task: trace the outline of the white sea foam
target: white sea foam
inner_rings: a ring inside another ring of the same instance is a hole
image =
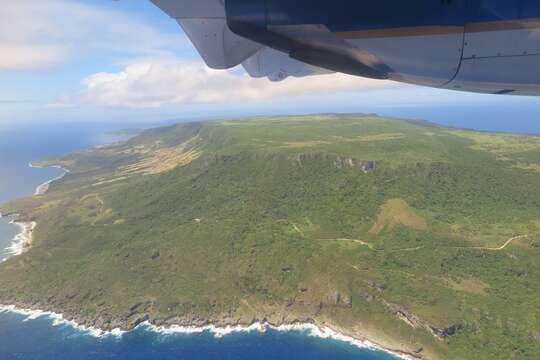
[[[413,359],[409,356],[393,352],[367,340],[360,340],[337,332],[328,327],[320,327],[310,323],[299,323],[286,325],[274,326],[267,323],[255,323],[249,326],[236,326],[218,327],[211,325],[200,327],[190,327],[173,325],[168,327],[157,326],[153,325],[148,322],[145,322],[138,326],[145,327],[146,330],[166,335],[175,334],[194,334],[208,332],[219,338],[235,333],[248,333],[256,331],[263,333],[269,329],[281,332],[299,332],[304,333],[309,336],[325,339],[330,339],[347,343],[359,348],[382,351],[389,353],[401,359]]]
[[[269,329],[281,332],[299,332],[304,333],[309,336],[325,339],[331,339],[342,342],[345,342],[359,348],[382,351],[390,353],[399,358],[411,360],[411,357],[403,354],[399,354],[388,350],[369,341],[356,339],[337,332],[328,327],[320,327],[310,323],[299,323],[287,325],[274,326],[267,323],[256,322],[249,326],[234,326],[218,327],[211,325],[201,327],[172,325],[166,327],[153,325],[147,321],[140,324],[136,329],[141,329],[165,335],[183,334],[188,335],[199,334],[207,332],[219,338],[236,333],[250,333],[256,331],[263,333]],[[68,326],[75,330],[87,335],[99,338],[110,337],[121,337],[127,332],[120,329],[115,329],[111,331],[106,331],[96,328],[83,326],[73,321],[66,320],[62,314],[39,310],[22,309],[12,305],[0,305],[0,313],[10,312],[25,316],[24,321],[29,321],[44,317],[51,318],[53,326]]]
[[[9,312],[24,316],[23,322],[34,320],[42,317],[46,317],[52,320],[52,326],[67,326],[82,333],[95,337],[102,337],[113,336],[118,337],[122,336],[125,332],[119,329],[115,329],[111,331],[105,331],[97,328],[84,326],[70,320],[66,320],[63,315],[58,313],[40,310],[23,309],[12,305],[0,305],[0,313],[4,313]]]
[[[186,335],[199,334],[207,332],[218,338],[237,333],[245,333],[258,332],[263,333],[270,329],[281,332],[300,332],[310,336],[325,339],[330,339],[347,343],[359,348],[381,351],[387,352],[401,359],[413,360],[413,358],[409,356],[391,351],[367,340],[360,340],[337,332],[328,327],[320,327],[310,323],[299,323],[286,325],[274,326],[267,323],[256,322],[249,326],[235,326],[217,327],[213,325],[209,325],[201,327],[172,325],[166,327],[153,325],[147,321],[140,324],[136,329],[132,330],[141,329],[164,335],[184,334]],[[52,326],[68,326],[75,330],[87,335],[98,338],[111,337],[121,337],[128,332],[120,329],[114,329],[110,331],[106,331],[93,327],[87,327],[70,320],[66,320],[62,314],[39,310],[22,309],[12,305],[0,305],[0,313],[9,312],[25,316],[24,321],[31,321],[43,317],[47,317],[52,320]]]
[[[18,226],[21,230],[13,239],[10,245],[5,250],[9,257],[20,255],[26,251],[28,247],[32,240],[32,233],[36,225],[36,222],[18,222],[15,220],[11,220],[10,223],[11,224]],[[6,258],[4,261],[8,259]]]
[[[156,326],[148,322],[143,322],[140,326],[150,331],[166,335],[175,334],[194,334],[208,332],[219,338],[235,333],[259,331],[260,332],[264,332],[269,327],[265,324],[255,323],[249,326],[235,326],[217,327],[213,325],[209,325],[202,327],[196,327],[172,325],[167,327],[161,326]]]

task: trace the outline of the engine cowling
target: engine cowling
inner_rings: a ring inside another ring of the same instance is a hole
[[[287,54],[292,58],[308,64],[330,70],[370,78],[387,79],[391,69],[376,58],[373,54],[356,48],[334,34],[323,24],[314,24],[296,23],[290,21],[288,12],[280,12],[279,4],[275,2],[262,0],[226,0],[226,6],[227,24],[232,31],[240,36],[247,38]]]

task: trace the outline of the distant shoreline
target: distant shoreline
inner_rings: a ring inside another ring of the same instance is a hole
[[[21,231],[13,237],[9,246],[5,248],[9,256],[1,261],[0,262],[4,262],[11,258],[22,254],[29,249],[33,239],[32,236],[37,223],[33,221],[28,222],[26,221],[16,221],[20,214],[8,214],[8,216],[14,217],[9,223],[20,227]],[[57,168],[64,171],[61,175],[47,181],[37,186],[33,194],[34,196],[46,194],[51,184],[56,181],[61,179],[71,171],[58,165],[54,165],[45,167],[37,166],[30,163],[27,165],[32,168]],[[3,218],[2,214],[0,214],[0,218]]]
[[[34,164],[30,163],[27,165],[32,168],[37,168],[41,169],[48,168],[55,168],[60,169],[65,172],[64,173],[39,185],[35,190],[34,192],[34,196],[41,195],[45,194],[48,190],[51,184],[56,181],[61,179],[71,172],[67,169],[59,165],[53,165],[44,167],[40,166],[32,165]]]

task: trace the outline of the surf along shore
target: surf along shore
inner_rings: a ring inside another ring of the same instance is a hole
[[[45,182],[41,184],[36,188],[34,192],[34,196],[38,195],[42,195],[46,193],[52,183],[61,179],[65,176],[70,172],[69,170],[63,167],[58,165],[54,165],[45,167],[35,165],[31,163],[29,163],[29,167],[34,168],[40,169],[47,168],[56,168],[62,170],[63,172],[62,174]]]
[[[151,320],[146,320],[136,324],[123,323],[114,329],[105,330],[95,326],[95,320],[78,316],[71,316],[37,308],[40,307],[47,308],[47,305],[39,305],[29,306],[19,303],[15,305],[0,305],[0,314],[8,312],[24,316],[24,321],[33,320],[43,317],[47,317],[52,320],[52,326],[68,326],[77,331],[97,338],[112,337],[120,337],[129,332],[140,329],[165,335],[184,334],[188,335],[193,334],[209,333],[218,338],[237,333],[249,333],[257,331],[261,333],[271,330],[282,332],[296,332],[323,339],[329,339],[347,343],[358,348],[386,352],[400,359],[416,359],[421,358],[416,354],[408,353],[395,349],[389,349],[366,339],[361,340],[356,337],[346,335],[326,324],[306,323],[301,322],[286,324],[274,324],[267,322],[254,322],[250,324],[230,324],[222,323],[215,325],[210,323],[194,325],[191,323],[166,325],[161,322],[155,323]]]
[[[15,219],[12,220],[8,223],[18,226],[21,230],[13,239],[10,245],[6,249],[9,256],[1,261],[5,261],[11,257],[14,256],[20,255],[29,249],[31,245],[32,241],[32,236],[34,229],[36,226],[36,222],[22,222],[16,221],[17,215],[14,215]]]
[[[6,249],[8,257],[1,261],[5,261],[11,257],[20,255],[29,249],[31,245],[33,232],[36,226],[36,222],[32,221],[17,220],[23,218],[20,214],[8,214],[4,215],[0,213],[0,218],[5,217],[10,217],[11,219],[9,223],[17,226],[20,228],[20,232],[13,238],[10,245]],[[45,194],[52,183],[63,178],[70,171],[60,166],[55,165],[49,167],[61,169],[64,173],[37,186],[34,192],[34,196]],[[36,166],[31,163],[30,162],[29,167],[34,168],[42,168],[44,167]]]
[[[418,353],[412,353],[383,346],[384,340],[379,342],[367,339],[372,337],[356,334],[352,334],[328,324],[309,319],[287,323],[270,323],[265,320],[242,323],[238,321],[222,320],[214,321],[198,319],[182,319],[178,318],[166,321],[143,316],[135,320],[129,319],[114,319],[109,321],[102,319],[89,318],[73,312],[67,311],[47,302],[37,302],[33,304],[26,304],[13,299],[3,299],[0,303],[0,314],[7,312],[25,316],[25,320],[33,320],[43,317],[51,318],[53,326],[68,326],[87,335],[97,337],[120,337],[124,334],[140,328],[162,334],[197,334],[207,332],[218,338],[236,333],[247,333],[255,331],[264,332],[269,329],[282,332],[300,332],[310,336],[344,342],[359,348],[386,352],[400,359],[418,359],[423,357]],[[36,222],[17,221],[18,218],[22,218],[21,214],[6,214],[14,218],[11,222],[21,228],[21,232],[15,236],[9,248],[9,257],[4,260],[23,254],[31,247],[33,232],[36,226]],[[47,181],[37,187],[34,192],[34,196],[42,195],[46,193],[52,183],[65,177],[71,171],[58,165],[47,166],[57,168],[64,171],[61,175]],[[30,163],[31,168],[44,168]],[[9,303],[5,306],[2,302]]]

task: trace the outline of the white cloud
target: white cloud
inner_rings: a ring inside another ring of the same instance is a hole
[[[67,0],[9,0],[2,3],[0,9],[0,70],[24,70],[41,68],[65,63],[76,57],[82,57],[90,52],[103,51],[139,56],[145,56],[168,53],[173,49],[187,44],[186,39],[180,32],[173,34],[165,34],[157,31],[135,16],[102,7],[94,6]]]
[[[266,79],[256,79],[236,71],[222,71],[209,69],[202,62],[192,62],[177,58],[162,58],[133,63],[117,73],[97,73],[88,77],[82,81],[83,91],[60,98],[54,105],[59,106],[90,105],[109,107],[149,108],[172,104],[214,103],[237,102],[247,100],[263,100],[279,97],[321,93],[332,93],[377,87],[388,86],[389,82],[372,80],[341,74],[324,75],[302,78],[290,78],[281,82],[271,82]]]
[[[70,0],[10,0],[0,6],[0,71],[38,69],[60,65],[63,73],[69,73],[71,66],[92,55],[112,56],[116,59],[130,59],[121,71],[95,73],[81,81],[82,90],[59,98],[52,106],[67,107],[84,105],[106,107],[141,108],[155,108],[172,104],[222,103],[267,99],[316,93],[331,93],[368,88],[389,84],[340,74],[319,76],[299,79],[291,78],[279,83],[272,83],[265,79],[253,79],[242,71],[217,71],[206,68],[202,60],[197,62],[175,57],[174,52],[180,48],[189,50],[191,54],[196,54],[194,49],[180,29],[172,34],[159,31],[135,15],[106,7]]]

